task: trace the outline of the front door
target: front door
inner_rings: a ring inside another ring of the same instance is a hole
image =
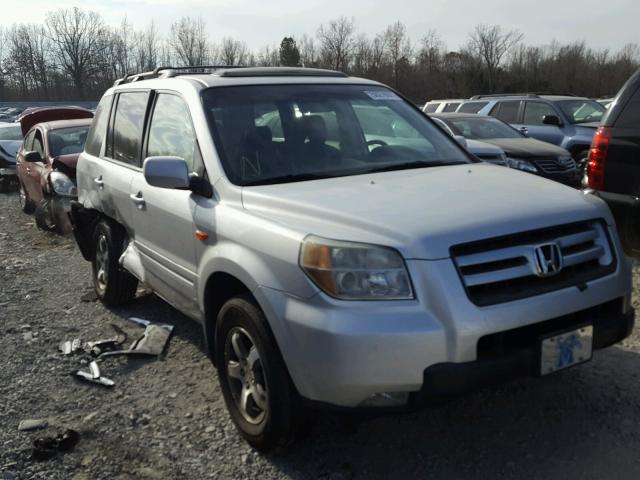
[[[549,115],[553,115],[561,118],[552,106],[546,103],[538,101],[526,101],[525,103],[523,123],[527,126],[530,137],[553,144],[559,145],[563,142],[564,135],[559,126],[553,125],[547,125],[543,123],[543,118]]]
[[[196,289],[196,267],[194,214],[199,197],[188,190],[177,190],[154,187],[146,182],[142,173],[136,173],[133,179],[130,192],[133,211],[134,239],[145,271],[145,280],[159,295],[182,311],[195,318],[199,317]],[[148,129],[145,151],[145,157],[156,156],[171,156],[185,159],[192,173],[202,175],[204,171],[188,107],[181,97],[172,93],[159,92],[156,96]]]

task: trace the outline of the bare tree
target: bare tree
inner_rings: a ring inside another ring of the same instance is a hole
[[[97,12],[80,10],[77,6],[71,9],[60,9],[56,11],[47,13],[45,22],[52,45],[52,53],[59,66],[71,79],[78,94],[81,99],[85,97],[85,85],[101,68],[102,53],[106,46],[105,38],[108,34],[102,17]]]
[[[398,21],[386,28],[384,35],[386,47],[393,71],[393,83],[395,87],[399,87],[399,75],[400,65],[408,63],[409,58],[411,55],[411,46],[406,34],[406,27],[400,22]]]
[[[207,37],[204,20],[200,17],[196,18],[184,17],[171,25],[168,42],[173,54],[178,62],[184,65],[189,66],[201,65],[207,62]]]
[[[317,66],[317,51],[314,40],[313,38],[306,34],[305,34],[297,41],[300,54],[300,61],[302,66],[309,67],[313,67]]]
[[[220,45],[219,53],[222,64],[227,65],[242,65],[245,63],[248,49],[244,42],[228,37],[224,37]]]
[[[320,50],[323,63],[328,66],[337,70],[347,70],[354,46],[354,42],[355,22],[353,18],[349,19],[344,16],[330,21],[327,26],[321,25],[317,32],[317,36],[320,43]]]
[[[498,71],[504,57],[507,52],[516,45],[521,42],[523,35],[515,29],[504,33],[500,26],[496,25],[491,26],[482,24],[476,26],[474,30],[469,36],[469,50],[482,59],[487,70],[490,92],[494,92],[496,88],[498,79]]]

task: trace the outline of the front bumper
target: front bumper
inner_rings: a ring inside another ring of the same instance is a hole
[[[453,395],[501,378],[502,372],[516,376],[531,373],[530,346],[488,358],[480,347],[482,338],[526,327],[543,325],[617,300],[617,312],[608,311],[604,316],[614,324],[614,334],[605,334],[596,327],[596,349],[627,336],[633,320],[631,305],[631,274],[629,262],[621,260],[614,273],[592,281],[582,290],[574,286],[545,294],[487,307],[477,307],[467,297],[452,261],[447,259],[433,261],[406,261],[418,296],[416,300],[385,302],[352,302],[335,300],[321,294],[305,299],[291,296],[281,291],[261,287],[253,291],[268,320],[297,390],[307,400],[342,407],[357,407],[370,398],[382,393],[410,392],[413,399]]]
[[[535,174],[547,179],[555,181],[574,188],[581,188],[582,184],[582,177],[580,171],[577,169],[572,171],[561,173],[548,173],[541,171]]]

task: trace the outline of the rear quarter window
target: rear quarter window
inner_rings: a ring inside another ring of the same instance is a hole
[[[498,102],[491,112],[490,115],[499,119],[507,123],[517,123],[520,104],[520,101],[501,101],[503,102]]]
[[[113,96],[109,95],[102,98],[96,109],[95,115],[86,140],[85,151],[90,154],[96,156],[100,155],[106,132]]]
[[[464,113],[477,113],[489,103],[487,102],[466,102],[468,103],[464,103],[458,108],[457,112]]]
[[[638,88],[622,110],[615,124],[618,127],[623,127],[640,128],[640,88]]]
[[[436,111],[440,105],[440,103],[429,103],[425,106],[424,111],[426,113],[432,113],[436,112]]]

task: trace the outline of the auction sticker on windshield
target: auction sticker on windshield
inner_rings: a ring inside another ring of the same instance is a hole
[[[364,91],[365,94],[374,100],[402,100],[399,96],[392,92],[387,90],[377,90],[373,91]]]
[[[572,366],[590,360],[592,355],[593,325],[588,325],[568,332],[544,338],[541,343],[541,352],[540,371],[541,375],[546,375]]]

